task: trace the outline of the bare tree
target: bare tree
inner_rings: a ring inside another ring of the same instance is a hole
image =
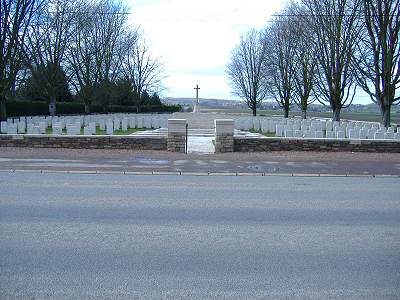
[[[94,2],[83,1],[77,4],[75,11],[76,21],[72,31],[73,36],[68,48],[67,66],[72,78],[71,83],[83,100],[85,104],[85,110],[88,114],[92,106],[94,89],[102,88],[104,98],[96,100],[101,103],[106,111],[110,96],[107,87],[111,85],[118,78],[122,76],[122,63],[121,59],[122,53],[125,50],[124,41],[126,34],[127,8],[119,2],[108,0],[106,1],[92,1]]]
[[[360,0],[303,0],[304,5],[308,9],[307,14],[309,25],[314,33],[314,39],[311,40],[316,48],[316,58],[319,65],[317,69],[317,80],[315,83],[315,87],[320,97],[319,101],[323,104],[328,102],[333,112],[333,121],[339,121],[341,109],[346,107],[352,103],[356,90],[356,82],[355,75],[351,67],[354,56],[355,48],[360,36],[359,31],[359,26],[360,20],[359,16]]]
[[[119,44],[123,42],[123,36],[127,19],[127,7],[123,5],[119,2],[115,2],[111,0],[106,0],[99,3],[96,11],[97,19],[93,37],[98,48],[95,54],[96,65],[99,70],[99,82],[108,81],[114,81],[119,74],[121,63],[119,50],[121,49]]]
[[[49,98],[49,109],[50,115],[55,115],[56,110],[55,107],[57,90],[60,89],[56,76],[58,68],[60,69],[65,57],[67,46],[71,41],[72,33],[71,29],[75,21],[75,15],[74,6],[72,2],[60,0],[47,0],[40,10],[35,15],[29,33],[30,51],[27,61],[30,67],[32,76],[43,86],[43,93]],[[48,72],[42,72],[38,70],[48,69]]]
[[[67,64],[67,68],[72,77],[71,84],[75,89],[76,93],[80,95],[85,104],[85,112],[90,113],[92,101],[93,101],[92,92],[95,84],[99,82],[100,71],[97,66],[95,57],[100,55],[96,53],[100,51],[100,47],[93,35],[94,29],[97,25],[97,20],[96,7],[95,3],[87,2],[80,2],[76,10],[76,21],[73,28],[72,27],[73,34],[71,42],[68,47]]]
[[[293,96],[295,83],[293,73],[294,67],[295,45],[295,41],[297,38],[294,34],[294,27],[292,23],[293,16],[290,15],[290,9],[286,8],[280,16],[276,17],[275,19],[266,30],[264,37],[267,51],[265,53],[264,73],[266,77],[266,88],[280,106],[284,111],[284,117],[288,118],[290,107],[293,101]]]
[[[4,120],[7,118],[6,105],[6,97],[12,86],[15,82],[17,74],[20,70],[23,62],[25,47],[25,41],[29,26],[35,7],[35,0],[1,0],[0,7],[1,20],[0,31],[0,107],[0,120]]]
[[[294,52],[293,57],[292,73],[294,86],[293,87],[294,92],[293,95],[293,99],[300,108],[302,112],[302,118],[307,119],[307,113],[308,105],[316,100],[313,96],[313,91],[315,80],[317,63],[315,47],[310,41],[313,37],[313,32],[307,24],[306,16],[307,12],[305,8],[299,4],[292,3],[287,14],[292,17],[290,18],[291,27],[294,44],[293,47]]]
[[[162,81],[165,77],[165,68],[158,57],[153,57],[142,36],[136,29],[126,36],[125,44],[126,48],[122,53],[124,54],[122,58],[122,70],[123,78],[131,82],[133,88],[133,92],[140,101],[143,92],[145,91],[151,94],[156,92],[157,94],[162,88]],[[141,103],[137,103],[138,111]]]
[[[365,28],[362,37],[362,42],[358,44],[359,63],[355,65],[358,69],[359,73],[358,80],[361,87],[370,96],[371,100],[379,106],[382,114],[382,123],[385,127],[389,127],[391,123],[390,115],[392,105],[400,102],[400,95],[396,93],[400,86],[400,46],[399,42],[400,20],[400,0],[362,0],[362,7],[364,18],[364,24]]]
[[[266,48],[262,34],[254,30],[252,30],[241,38],[240,44],[232,51],[231,60],[227,67],[227,74],[230,80],[233,90],[233,94],[238,96],[246,101],[248,107],[252,110],[253,116],[256,116],[257,109],[266,97],[267,93],[263,75],[263,65]]]
[[[104,112],[106,112],[111,98],[110,90],[108,87],[121,75],[121,67],[120,52],[122,48],[123,38],[126,29],[125,25],[127,21],[128,8],[120,2],[116,2],[112,0],[100,1],[96,6],[95,11],[96,19],[92,37],[95,47],[94,58],[95,62],[96,82],[102,91],[102,98],[97,100],[103,107]]]

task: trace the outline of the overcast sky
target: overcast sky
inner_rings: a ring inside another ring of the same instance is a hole
[[[162,92],[164,97],[195,97],[194,87],[198,83],[200,88],[199,97],[204,98],[233,99],[225,72],[231,51],[240,40],[240,36],[250,29],[262,27],[271,14],[277,11],[281,6],[281,0],[245,0],[134,0],[129,3],[131,10],[130,21],[134,24],[140,25],[145,34],[145,38],[154,55],[161,57],[165,65],[168,77],[165,81],[166,91]]]
[[[195,85],[200,84],[199,98],[232,99],[238,99],[232,95],[225,71],[232,49],[240,42],[240,36],[252,28],[262,28],[273,13],[279,12],[283,4],[283,0],[125,0],[131,9],[130,22],[135,25],[139,25],[143,31],[146,41],[149,45],[153,54],[160,57],[166,68],[167,78],[165,82],[166,90],[162,93],[162,97],[195,97]],[[362,103],[368,103],[368,97],[362,95]]]

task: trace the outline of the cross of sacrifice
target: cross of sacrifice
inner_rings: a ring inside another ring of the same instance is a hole
[[[199,89],[198,83],[194,89],[196,90],[196,101],[195,105],[194,112],[198,112],[199,100],[198,96],[198,92],[200,88]]]

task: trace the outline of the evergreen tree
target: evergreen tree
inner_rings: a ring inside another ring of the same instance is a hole
[[[20,99],[32,101],[43,101],[50,102],[52,96],[55,97],[56,101],[68,102],[72,101],[72,97],[66,75],[61,66],[48,63],[45,65],[40,65],[34,68],[25,82],[18,92]],[[51,78],[51,80],[47,79]]]

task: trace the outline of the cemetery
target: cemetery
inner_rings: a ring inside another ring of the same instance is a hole
[[[400,129],[395,127],[386,128],[375,122],[371,122],[344,120],[340,122],[333,122],[329,119],[317,118],[306,119],[273,117],[252,117],[232,114],[200,113],[144,114],[118,113],[114,114],[63,116],[52,117],[44,116],[9,118],[1,124],[0,146],[76,148],[133,149],[165,150],[185,153],[192,137],[212,143],[208,149],[207,153],[220,152],[289,151],[356,151],[379,152],[400,152]]]

